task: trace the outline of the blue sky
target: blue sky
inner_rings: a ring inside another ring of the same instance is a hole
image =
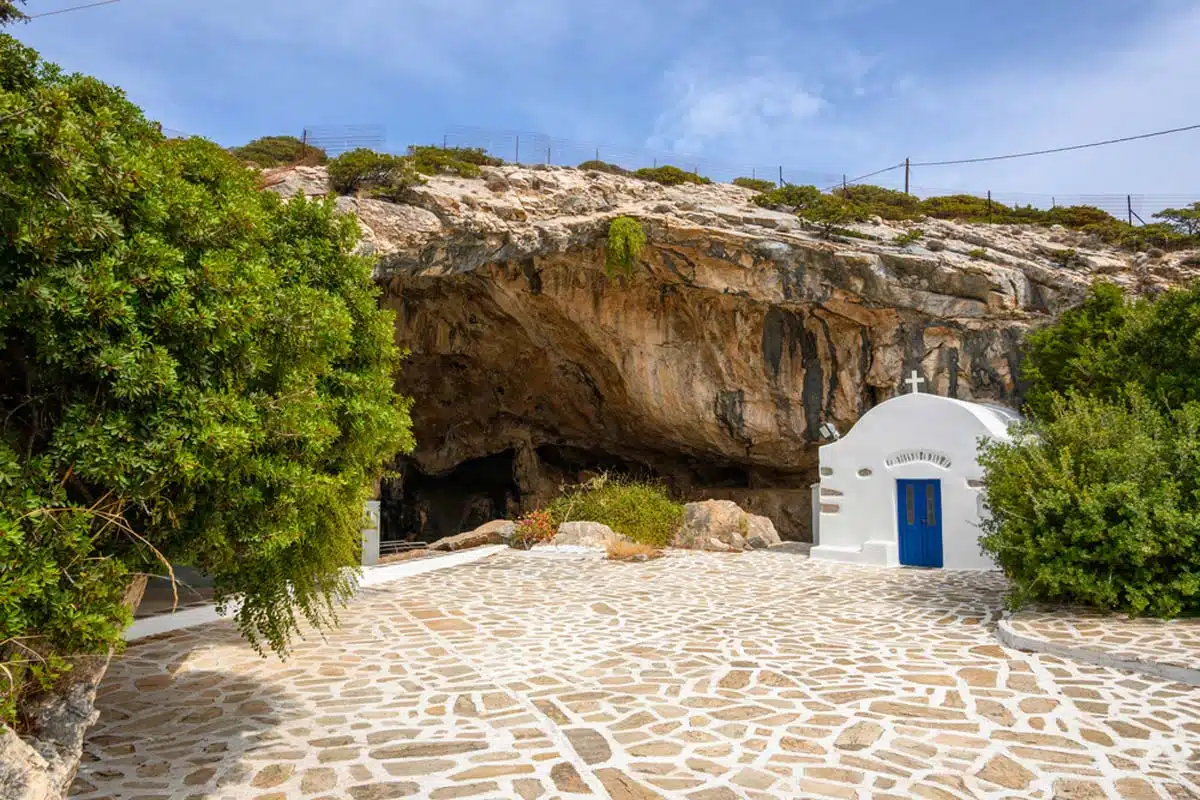
[[[822,0],[237,0],[121,0],[118,4],[35,20],[12,31],[53,61],[117,84],[164,125],[234,145],[263,134],[298,133],[306,126],[366,123],[385,126],[389,147],[443,141],[510,147],[502,137],[466,130],[464,126],[551,134],[556,161],[587,158],[598,144],[602,157],[637,161],[654,154],[716,173],[774,173],[780,163],[794,182],[816,182],[822,175],[861,174],[904,159],[938,160],[1050,147],[1200,123],[1200,0]],[[915,170],[913,186],[999,192],[1200,194],[1200,131],[1136,143],[999,164]],[[81,0],[30,0],[29,14],[59,8]],[[545,150],[526,135],[526,153]],[[879,180],[894,184],[900,172]]]

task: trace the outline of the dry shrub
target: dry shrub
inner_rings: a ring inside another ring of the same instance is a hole
[[[608,544],[606,550],[608,559],[618,561],[645,561],[663,556],[662,551],[652,546],[633,542],[614,541]]]

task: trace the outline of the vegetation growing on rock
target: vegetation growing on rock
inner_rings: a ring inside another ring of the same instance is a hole
[[[832,196],[839,197],[862,209],[867,217],[876,216],[892,221],[915,220],[925,217],[983,223],[1058,225],[1092,234],[1108,244],[1132,250],[1165,249],[1200,246],[1200,202],[1190,209],[1168,209],[1154,216],[1166,221],[1149,225],[1133,226],[1093,206],[1060,206],[1050,209],[1038,209],[1031,206],[1010,206],[971,195],[964,194],[932,197],[923,200],[894,190],[868,185],[854,185],[833,190]],[[814,186],[787,185],[761,193],[752,200],[758,205],[771,208],[790,208],[801,211],[824,195]]]
[[[565,488],[561,496],[555,499],[547,508],[554,526],[571,521],[586,521],[600,523],[638,543],[655,547],[664,547],[669,543],[683,521],[683,505],[673,500],[664,488],[658,485],[609,475],[602,475],[582,485]]]
[[[676,186],[686,184],[695,184],[700,185],[713,183],[710,179],[692,172],[688,172],[672,165],[664,165],[659,167],[647,168],[640,168],[633,173],[635,177],[669,186]]]
[[[632,174],[632,172],[618,165],[600,160],[586,160],[579,164],[578,168],[582,170],[593,170],[618,175],[627,176]]]
[[[819,194],[797,212],[801,218],[819,225],[823,236],[829,238],[842,227],[852,223],[865,221],[868,216],[866,208],[837,195]]]
[[[268,168],[293,165],[317,165],[327,163],[328,159],[324,150],[308,145],[297,137],[284,135],[261,137],[239,147],[231,148],[229,152],[240,161],[250,163],[261,168]]]
[[[489,155],[481,148],[421,146],[415,145],[408,148],[408,158],[417,172],[427,175],[446,174],[454,174],[467,179],[481,176],[480,166],[501,166],[504,161]]]
[[[119,91],[85,75],[67,75],[9,36],[0,36],[0,114],[27,108],[16,123],[5,124],[0,164],[0,414],[0,711],[11,723],[30,693],[46,690],[79,655],[109,652],[131,617],[121,601],[138,573],[162,574],[166,562],[191,564],[214,578],[218,603],[240,602],[236,624],[257,645],[283,651],[302,620],[327,625],[359,559],[362,504],[386,462],[411,447],[409,403],[393,390],[399,360],[392,313],[379,310],[370,261],[352,254],[360,232],[353,217],[336,215],[333,201],[283,200],[257,188],[255,175],[218,146],[200,139],[168,140]]]
[[[646,243],[645,231],[639,221],[630,217],[624,216],[614,219],[610,224],[606,243],[605,264],[606,275],[611,279],[619,275],[626,277],[632,276],[637,261]]]
[[[763,193],[773,191],[776,187],[775,183],[769,180],[753,178],[754,177],[737,177],[732,182],[733,185]]]
[[[417,171],[410,158],[380,153],[364,148],[360,148],[341,154],[328,164],[328,174],[330,183],[335,192],[346,195],[360,193],[373,197],[394,201],[401,201],[407,188],[424,183],[424,179]]]

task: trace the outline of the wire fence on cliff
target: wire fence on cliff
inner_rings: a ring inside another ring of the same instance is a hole
[[[325,125],[305,127],[297,136],[308,144],[323,150],[331,157],[359,148],[402,154],[409,144],[479,148],[510,163],[573,166],[596,159],[630,170],[670,164],[717,182],[732,182],[735,178],[750,177],[782,184],[813,185],[828,189],[866,182],[892,189],[905,190],[920,198],[953,195],[970,195],[1010,206],[1031,206],[1035,208],[1082,205],[1093,206],[1135,225],[1154,221],[1153,216],[1157,211],[1189,205],[1200,198],[1200,191],[1193,194],[1141,193],[1106,193],[1102,194],[1050,193],[955,189],[918,184],[907,186],[904,161],[864,176],[849,177],[843,173],[748,160],[736,161],[626,145],[622,146],[532,132],[469,126],[447,127],[440,141],[395,143],[388,140],[385,127],[377,124]],[[186,136],[185,132],[163,129],[169,136]]]

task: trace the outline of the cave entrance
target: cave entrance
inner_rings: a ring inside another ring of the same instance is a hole
[[[381,487],[381,540],[386,541],[432,542],[479,526],[489,521],[514,515],[520,505],[520,491],[513,477],[515,451],[507,451],[463,462],[448,473],[433,475],[424,474],[410,459],[402,459],[396,470],[398,477],[384,481]]]

